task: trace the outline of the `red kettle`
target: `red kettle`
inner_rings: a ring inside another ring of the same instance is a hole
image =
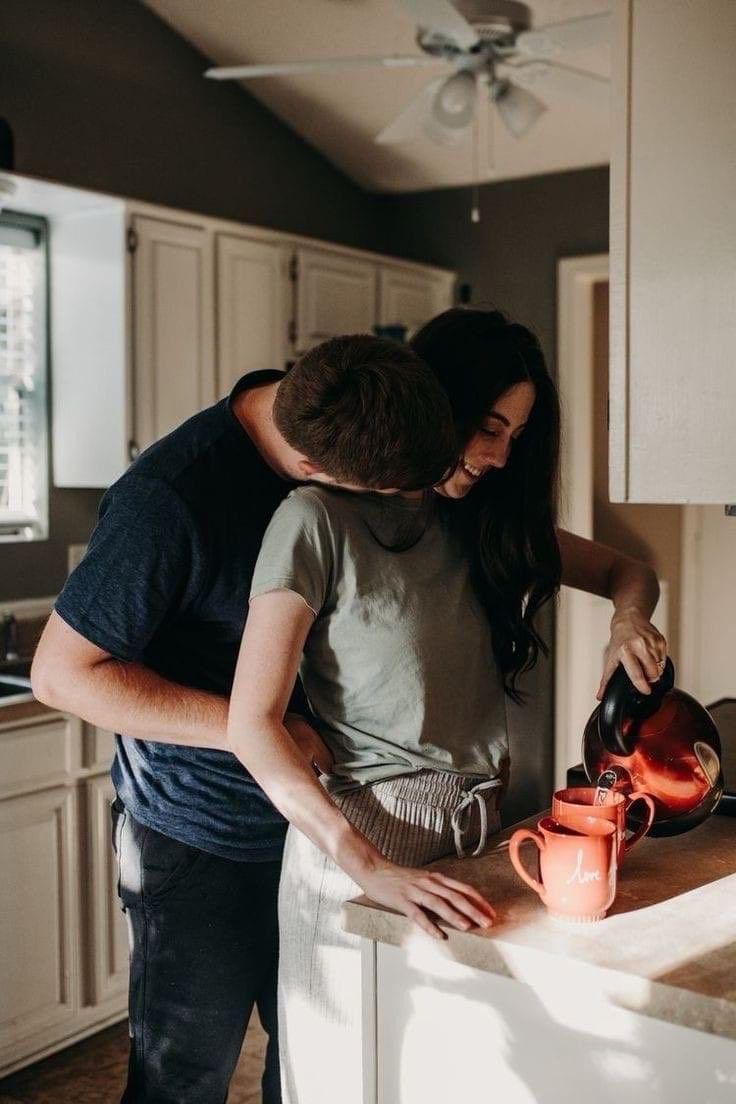
[[[649,836],[671,836],[693,829],[715,810],[723,791],[720,738],[714,722],[707,710],[688,694],[674,687],[675,674],[672,660],[667,658],[662,677],[652,685],[650,695],[641,694],[634,686],[621,664],[611,676],[602,700],[587,722],[583,738],[583,761],[588,778],[594,785],[605,771],[612,771],[616,789],[621,791],[644,790],[655,800],[655,816]],[[629,814],[632,828],[636,826],[634,805],[634,815]]]

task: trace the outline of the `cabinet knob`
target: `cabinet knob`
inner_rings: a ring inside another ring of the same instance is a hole
[[[132,461],[138,458],[140,453],[140,449],[138,443],[134,440],[130,440],[128,444],[128,448],[129,458]]]

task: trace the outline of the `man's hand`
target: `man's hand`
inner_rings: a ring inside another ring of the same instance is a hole
[[[303,716],[293,713],[287,713],[284,718],[284,725],[302,755],[318,774],[325,774],[330,773],[334,762],[333,756],[317,732],[306,720]]]
[[[664,668],[667,651],[667,641],[659,631],[639,610],[632,609],[615,614],[611,622],[611,637],[604,656],[604,670],[596,697],[602,699],[605,688],[618,663],[622,663],[635,687],[642,693],[650,694],[650,684],[660,677]]]
[[[357,880],[371,900],[402,913],[417,924],[424,931],[435,938],[443,939],[447,937],[433,917],[443,920],[456,929],[466,931],[474,927],[489,929],[495,918],[495,911],[476,889],[468,885],[427,869],[402,867],[386,861]]]

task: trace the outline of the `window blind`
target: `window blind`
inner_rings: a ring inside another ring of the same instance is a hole
[[[0,540],[43,539],[47,534],[47,479],[46,348],[45,327],[46,305],[46,261],[42,232],[11,220],[8,216],[0,216]]]

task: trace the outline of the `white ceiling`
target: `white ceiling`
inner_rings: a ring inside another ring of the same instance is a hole
[[[377,146],[372,139],[421,87],[443,71],[443,62],[434,67],[405,70],[365,69],[263,78],[242,83],[244,87],[358,184],[372,191],[399,192],[469,184],[475,175],[471,137],[457,148],[443,148],[423,136],[401,146]],[[327,57],[418,53],[413,22],[395,0],[142,0],[150,8],[217,65],[278,62]],[[609,121],[607,111],[589,102],[543,96],[550,108],[521,141],[510,137],[482,94],[479,98],[479,180],[488,182],[608,163],[609,157]],[[529,0],[533,27],[610,9],[612,0]],[[558,59],[577,68],[601,74],[609,72],[609,52],[606,45]]]

